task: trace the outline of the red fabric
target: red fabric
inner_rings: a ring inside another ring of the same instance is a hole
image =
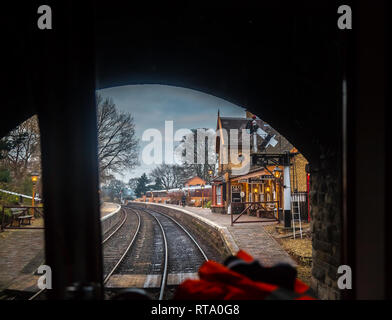
[[[199,276],[200,280],[186,280],[177,288],[174,299],[189,300],[257,300],[264,299],[272,292],[279,288],[276,285],[260,282],[253,281],[247,277],[239,273],[235,272],[216,262],[212,261],[207,261],[199,268]],[[305,293],[310,288],[305,284],[297,279],[294,286],[296,293],[301,294]],[[238,251],[237,257],[249,263],[254,258],[244,251]],[[304,295],[298,298],[302,300],[313,299],[312,297]]]
[[[293,299],[296,300],[315,300],[317,299],[311,296],[304,295],[302,296],[301,296],[297,298]]]
[[[246,252],[242,250],[239,250],[237,253],[236,257],[243,260],[243,261],[248,262],[252,262],[254,260],[253,257]]]
[[[309,290],[309,286],[308,286],[304,283],[298,279],[296,279],[294,286],[294,291],[297,293],[303,294],[304,293],[308,290]]]

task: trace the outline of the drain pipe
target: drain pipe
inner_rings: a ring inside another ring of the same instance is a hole
[[[290,163],[285,161],[284,170],[284,178],[283,182],[284,186],[284,227],[286,228],[290,228],[291,226],[291,193],[290,172]]]

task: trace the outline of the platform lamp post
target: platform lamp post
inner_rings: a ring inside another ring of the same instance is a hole
[[[209,182],[211,183],[212,178],[213,174],[213,170],[211,168],[210,170],[209,168],[208,173],[210,180]]]
[[[204,184],[201,185],[202,195],[202,208],[204,208]]]
[[[283,170],[276,166],[273,171],[274,178],[275,177],[278,181],[279,189],[278,204],[277,211],[278,215],[278,219],[280,222],[279,211],[279,205],[281,205],[281,198],[282,194],[281,185],[281,179],[280,181],[282,174]]]
[[[34,213],[35,200],[36,186],[38,179],[38,173],[32,173],[31,176],[31,180],[33,185],[32,188],[32,205],[33,209],[32,219],[34,219]]]

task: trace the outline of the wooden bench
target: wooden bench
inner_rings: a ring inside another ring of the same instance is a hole
[[[19,226],[22,225],[31,225],[31,220],[33,216],[31,215],[26,215],[22,216],[18,216],[17,218],[19,222]],[[27,224],[26,222],[27,220]]]
[[[274,204],[265,204],[267,205],[263,208],[257,209],[256,211],[256,215],[258,218],[262,218],[263,213],[266,218],[273,218],[276,207]],[[269,216],[271,217],[268,217]]]
[[[14,225],[14,222],[17,222],[17,226],[19,227],[22,225],[31,225],[31,220],[33,216],[31,215],[26,214],[24,213],[28,210],[24,209],[16,208],[11,208],[12,220],[11,225]]]

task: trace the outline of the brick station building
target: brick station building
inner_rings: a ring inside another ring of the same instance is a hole
[[[250,139],[251,147],[249,156],[242,152],[242,130],[246,128],[253,115],[247,112],[245,118],[235,117],[221,117],[218,111],[217,123],[216,152],[219,165],[217,176],[213,177],[212,194],[212,212],[228,213],[229,209],[234,213],[240,213],[251,203],[262,203],[273,212],[276,218],[283,219],[283,211],[289,208],[284,206],[285,200],[291,202],[292,198],[298,199],[301,205],[301,216],[303,220],[308,220],[308,175],[306,171],[308,162],[302,154],[283,136],[261,119],[255,120],[259,128],[276,140],[275,146],[269,145],[264,149],[260,148],[265,139],[256,134],[256,140]],[[238,152],[231,155],[229,141],[238,141]],[[247,162],[249,166],[249,171],[243,174],[233,174],[237,170]],[[237,140],[230,136],[232,129],[239,129]],[[255,156],[270,159],[265,163],[257,163]],[[253,148],[254,141],[258,147]],[[223,161],[223,157],[227,157],[227,161]],[[288,159],[285,164],[282,159]],[[227,135],[221,132],[225,130]],[[290,186],[287,193],[287,186]]]
[[[185,187],[199,186],[206,185],[207,183],[206,181],[201,178],[197,176],[196,176],[187,180],[184,184]]]

